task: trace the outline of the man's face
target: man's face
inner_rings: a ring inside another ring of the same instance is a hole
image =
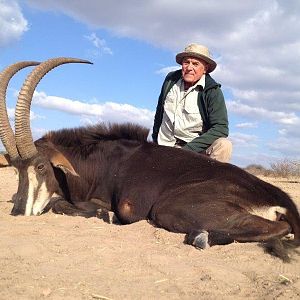
[[[206,71],[207,69],[207,64],[203,61],[199,59],[191,57],[185,57],[182,62],[182,74],[184,81],[188,83],[193,84],[199,80]]]

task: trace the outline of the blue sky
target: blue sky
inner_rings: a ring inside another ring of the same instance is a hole
[[[255,163],[268,167],[270,163],[283,159],[300,160],[300,34],[300,1],[251,0],[187,0],[183,1],[171,0],[128,1],[74,0],[36,0],[12,1],[0,0],[0,69],[18,61],[25,60],[43,61],[50,58],[62,56],[83,58],[92,61],[94,65],[71,64],[58,67],[44,77],[37,88],[32,102],[31,127],[35,139],[48,130],[92,124],[96,122],[136,122],[152,129],[155,108],[162,83],[167,72],[180,67],[175,62],[175,55],[192,41],[208,46],[218,64],[217,69],[211,74],[215,80],[221,83],[228,110],[230,126],[230,137],[234,146],[232,163],[243,166]],[[12,79],[7,92],[8,113],[13,123],[17,93],[31,68],[21,71]]]

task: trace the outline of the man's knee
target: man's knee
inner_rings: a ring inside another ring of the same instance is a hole
[[[212,144],[206,151],[206,154],[212,158],[222,162],[229,162],[232,152],[232,142],[227,138],[220,138],[215,141]]]

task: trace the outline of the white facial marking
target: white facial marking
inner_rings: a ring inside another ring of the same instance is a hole
[[[33,207],[33,215],[38,215],[42,213],[45,207],[49,202],[51,197],[50,193],[49,193],[47,188],[45,182],[43,182],[40,187],[35,201]]]
[[[269,220],[271,221],[275,221],[277,218],[277,213],[280,213],[285,215],[287,211],[286,208],[278,206],[273,206],[271,207],[256,207],[249,211],[250,214],[256,215]]]
[[[49,193],[45,182],[43,182],[39,184],[37,177],[37,175],[33,166],[29,166],[27,171],[29,184],[28,191],[28,196],[26,204],[25,216],[30,216],[31,214],[36,215],[40,215],[43,211],[43,210],[50,200],[51,195]]]
[[[36,173],[33,166],[29,166],[27,170],[28,180],[29,184],[28,191],[28,197],[26,203],[25,217],[26,216],[30,216],[31,214],[34,201],[34,192],[36,189],[38,185],[38,182],[36,177]]]

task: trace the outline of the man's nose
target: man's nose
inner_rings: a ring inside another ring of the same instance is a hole
[[[189,70],[192,70],[193,68],[192,62],[191,64],[190,62],[187,66],[188,71]]]

